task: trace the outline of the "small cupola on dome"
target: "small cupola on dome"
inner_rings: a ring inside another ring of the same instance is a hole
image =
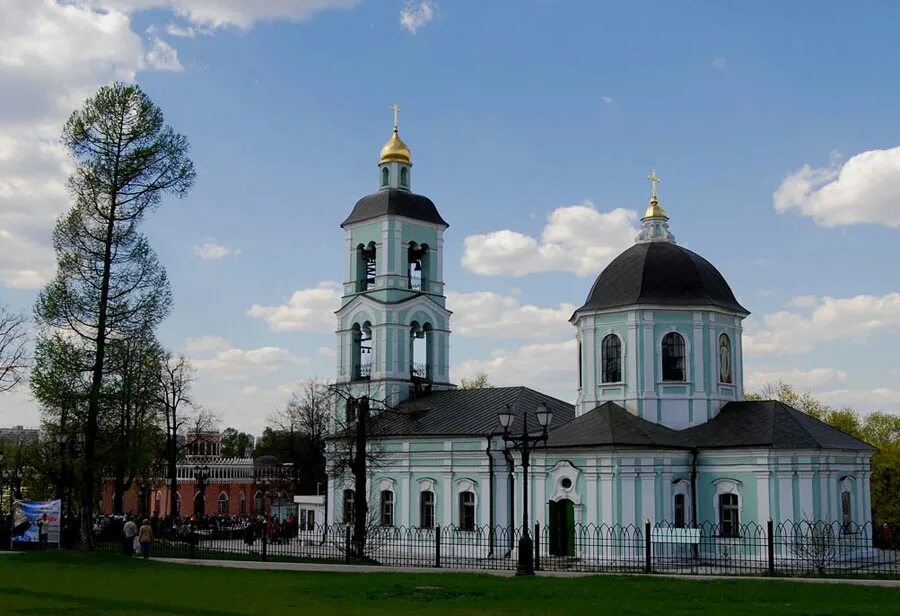
[[[391,109],[394,117],[393,134],[381,150],[379,163],[380,183],[381,190],[394,189],[409,191],[411,183],[411,152],[403,140],[399,137],[398,126],[398,116],[400,109],[398,105],[392,105]]]
[[[662,241],[675,243],[675,236],[669,231],[668,222],[669,218],[665,211],[659,204],[657,193],[657,184],[661,182],[661,179],[657,177],[655,169],[653,169],[647,179],[651,182],[652,190],[650,202],[642,218],[642,228],[640,234],[636,237],[636,242],[640,243]]]

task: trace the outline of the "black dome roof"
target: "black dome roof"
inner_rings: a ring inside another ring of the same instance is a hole
[[[712,306],[749,314],[747,310],[738,303],[728,284],[716,268],[702,257],[693,252],[668,241],[656,241],[636,244],[615,258],[597,278],[584,305],[579,310],[601,310],[639,304],[648,304],[682,306]]]
[[[359,200],[348,218],[342,223],[342,227],[351,224],[364,221],[384,215],[391,214],[445,226],[449,226],[440,215],[435,205],[429,198],[399,189],[385,189],[364,197]]]

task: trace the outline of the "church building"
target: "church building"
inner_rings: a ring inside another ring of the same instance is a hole
[[[741,524],[809,520],[863,524],[871,520],[869,478],[872,447],[778,401],[745,401],[741,334],[748,310],[738,302],[727,281],[709,261],[677,243],[656,193],[657,174],[651,173],[652,195],[635,242],[603,270],[570,320],[577,344],[578,388],[566,402],[527,386],[457,389],[450,376],[451,313],[447,310],[443,274],[443,237],[448,225],[430,198],[412,192],[412,156],[397,132],[396,113],[393,134],[380,153],[377,192],[360,199],[344,222],[346,267],[341,308],[337,312],[337,386],[372,400],[371,423],[382,459],[369,477],[370,494],[356,495],[352,476],[329,478],[327,522],[349,521],[356,498],[366,498],[375,525],[429,528],[450,525],[459,530],[521,526],[523,517],[523,477],[520,452],[509,448],[498,419],[501,412],[515,415],[509,434],[541,433],[537,411],[552,411],[547,438],[531,452],[527,487],[529,519],[564,530],[580,525],[621,525],[668,522],[679,528],[713,523],[724,536],[737,535]]]

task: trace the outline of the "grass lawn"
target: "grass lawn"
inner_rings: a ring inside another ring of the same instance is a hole
[[[799,614],[810,615],[890,614],[900,612],[900,589],[770,581],[671,580],[657,577],[503,578],[472,574],[357,574],[238,570],[129,560],[112,554],[33,553],[0,555],[0,614],[206,615],[289,614],[380,614],[396,616],[407,614],[523,615],[530,614],[607,614],[667,616],[708,614],[751,615]]]

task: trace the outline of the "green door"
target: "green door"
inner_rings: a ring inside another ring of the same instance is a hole
[[[574,503],[570,500],[564,498],[562,501],[549,501],[549,550],[551,555],[558,556],[575,556],[575,545]]]

